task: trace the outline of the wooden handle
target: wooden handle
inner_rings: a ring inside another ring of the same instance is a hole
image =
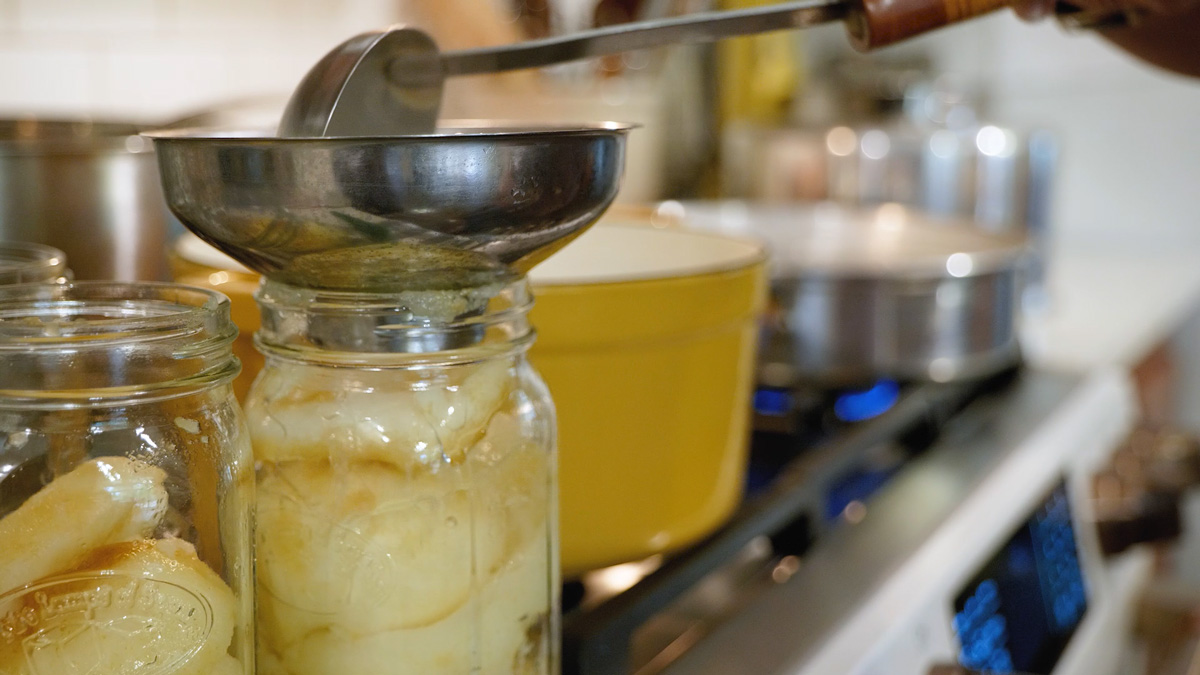
[[[987,14],[1007,6],[1008,0],[857,0],[857,6],[852,9],[845,22],[853,45],[862,52],[889,45],[944,26]]]

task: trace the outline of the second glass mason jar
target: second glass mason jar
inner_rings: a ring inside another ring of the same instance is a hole
[[[52,247],[40,244],[20,242],[0,242],[0,286],[27,283],[63,283],[71,278],[71,273],[67,268],[66,256],[63,252]]]
[[[248,434],[229,384],[240,368],[229,347],[236,333],[229,316],[229,301],[220,294],[176,285],[90,282],[75,284],[30,284],[0,288],[0,674],[15,675],[248,675],[253,674],[252,471]]]
[[[546,388],[524,356],[534,336],[525,316],[532,301],[524,279],[504,285],[456,291],[377,293],[313,291],[266,280],[257,295],[264,321],[255,341],[267,360],[246,401],[258,475],[258,668],[263,675],[464,675],[468,673],[546,675],[558,672],[558,565],[553,407]]]

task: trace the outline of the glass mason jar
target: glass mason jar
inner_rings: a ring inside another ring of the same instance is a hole
[[[248,435],[229,383],[241,368],[229,349],[236,332],[229,318],[229,301],[217,293],[175,285],[87,282],[75,284],[29,284],[0,288],[0,674],[15,675],[250,675],[253,671],[253,470]]]
[[[525,316],[532,302],[525,281],[470,291],[367,293],[306,290],[267,280],[257,294],[264,321],[255,342],[267,359],[245,402],[257,465],[258,672],[264,675],[464,675],[468,673],[549,675],[558,672],[558,574],[554,412],[546,387],[524,356],[534,337]]]
[[[71,279],[71,272],[66,268],[66,254],[55,248],[39,244],[19,242],[0,242],[0,286],[27,283],[41,283],[45,282],[60,283]]]

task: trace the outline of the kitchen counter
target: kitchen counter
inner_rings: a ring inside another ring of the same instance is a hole
[[[1189,251],[1156,251],[1118,250],[1114,248],[1054,252],[1049,271],[1049,306],[1042,312],[1026,319],[1021,335],[1026,358],[1032,365],[1044,369],[1080,372],[1106,366],[1132,367],[1164,340],[1173,335],[1200,307],[1200,257]]]

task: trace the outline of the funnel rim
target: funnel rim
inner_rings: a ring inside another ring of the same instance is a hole
[[[333,142],[385,142],[470,141],[497,138],[510,139],[585,136],[593,135],[624,134],[643,125],[635,123],[608,121],[552,124],[533,124],[526,122],[503,120],[443,120],[437,130],[429,134],[304,137],[276,137],[273,129],[261,129],[198,127],[145,131],[141,135],[155,141],[187,142],[274,143],[293,145],[326,144]]]

